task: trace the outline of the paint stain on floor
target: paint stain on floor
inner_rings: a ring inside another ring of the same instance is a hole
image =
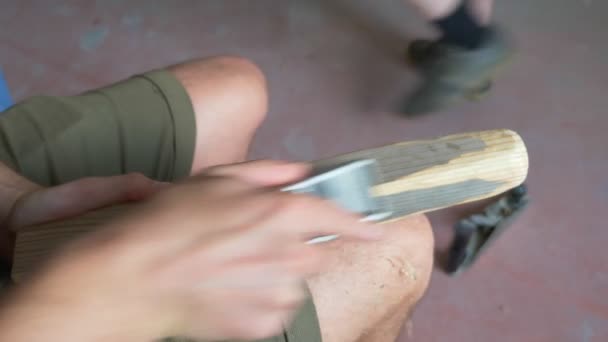
[[[107,37],[110,31],[108,27],[103,26],[99,27],[91,28],[81,35],[79,45],[80,49],[86,52],[93,52],[99,48],[103,44]]]

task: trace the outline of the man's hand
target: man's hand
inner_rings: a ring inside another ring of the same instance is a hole
[[[321,234],[339,234],[343,237],[364,240],[375,240],[381,236],[380,227],[361,222],[360,217],[348,213],[321,199],[276,191],[279,185],[297,180],[306,174],[307,166],[272,162],[255,162],[212,169],[188,182],[170,187],[147,202],[136,212],[70,245],[14,295],[12,302],[0,315],[0,331],[12,331],[17,333],[2,336],[7,340],[47,341],[50,336],[67,341],[138,341],[147,341],[170,335],[178,335],[211,340],[236,339],[257,339],[278,333],[287,324],[304,296],[302,288],[305,278],[322,268],[325,250],[322,246],[306,245],[306,240]]]

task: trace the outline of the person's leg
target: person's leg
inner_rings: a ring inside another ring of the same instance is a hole
[[[407,0],[428,20],[433,21],[440,18],[444,17],[458,7],[463,0]]]
[[[511,53],[510,45],[503,33],[490,23],[493,0],[407,0],[412,4],[438,29],[440,36],[436,41],[424,40],[414,41],[408,48],[409,61],[423,74],[424,81],[407,102],[404,109],[407,114],[422,114],[441,109],[463,98],[472,99],[488,89],[491,81],[500,66],[507,60]]]
[[[486,34],[486,26],[488,25],[492,7],[492,0],[478,0],[474,1],[458,0],[436,0],[430,1],[410,0],[428,20],[430,20],[441,33],[440,41],[450,45],[457,46],[466,49],[478,49]]]
[[[388,224],[388,236],[382,241],[376,243],[364,244],[339,240],[327,247],[332,249],[326,271],[308,281],[319,319],[323,342],[393,342],[398,335],[401,327],[428,286],[432,269],[433,257],[433,236],[430,225],[425,216],[419,215]]]
[[[458,6],[462,4],[464,0],[408,0],[424,17],[430,21],[434,21],[448,15],[455,10]],[[494,0],[467,0],[468,4],[471,8],[477,20],[482,24],[488,24],[491,18]]]
[[[244,161],[252,138],[255,132],[264,119],[267,111],[267,97],[265,77],[257,66],[244,58],[223,56],[190,61],[170,67],[169,71],[181,82],[189,96],[194,110],[196,123],[196,137],[194,157],[192,164],[191,173],[195,173],[204,168],[214,165],[232,163]]]
[[[176,181],[207,166],[244,161],[251,137],[265,116],[267,98],[264,76],[254,64],[242,58],[225,56],[195,60],[177,65],[165,70],[153,71],[75,96],[59,97],[38,96],[23,101],[10,108],[0,119],[0,160],[29,179],[41,185],[55,185],[90,176],[110,176],[136,172],[161,181]]]
[[[494,0],[469,0],[470,2],[471,8],[474,13],[476,17],[482,25],[489,25],[491,21],[493,10]]]

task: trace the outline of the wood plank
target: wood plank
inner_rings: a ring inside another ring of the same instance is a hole
[[[381,170],[381,180],[370,192],[381,201],[387,201],[394,211],[390,221],[409,215],[426,212],[494,196],[521,184],[526,179],[528,168],[528,158],[526,148],[522,140],[515,132],[507,130],[493,130],[480,132],[453,135],[437,139],[398,143],[350,153],[313,162],[315,168],[324,169],[359,159],[376,159]],[[43,261],[55,250],[67,241],[87,232],[94,230],[113,218],[135,208],[137,204],[129,204],[96,210],[75,218],[29,227],[18,232],[17,236],[12,277],[16,282]]]

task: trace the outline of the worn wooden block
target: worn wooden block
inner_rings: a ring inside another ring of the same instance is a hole
[[[526,149],[522,140],[515,132],[507,130],[492,130],[488,131],[453,135],[437,139],[397,143],[376,148],[363,150],[313,162],[315,168],[326,168],[359,159],[376,159],[381,170],[381,181],[371,189],[372,195],[392,203],[393,215],[389,220],[395,220],[408,215],[426,212],[494,196],[521,184],[527,176],[528,158]],[[17,235],[12,276],[15,281],[19,281],[24,275],[46,258],[54,250],[67,241],[99,227],[105,222],[137,206],[136,203],[100,209],[71,219],[34,226],[19,231]]]

